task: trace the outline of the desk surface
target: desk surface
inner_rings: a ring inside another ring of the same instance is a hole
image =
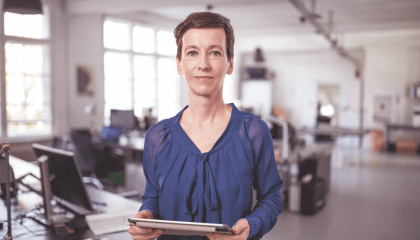
[[[25,218],[22,225],[16,221],[12,222],[12,233],[15,239],[65,239],[63,240],[72,239],[79,239],[81,240],[89,238],[95,239],[99,238],[92,233],[90,229],[80,230],[70,235],[63,235],[56,233],[53,228],[46,228],[33,220]],[[110,213],[110,212],[133,211],[133,216],[136,214],[141,205],[141,203],[109,192],[103,191],[87,186],[86,188],[91,200],[105,202],[107,206],[100,206],[96,207],[99,211]],[[12,156],[11,155],[10,160],[11,165],[15,170],[16,177],[21,176],[28,172],[39,173],[39,168],[35,165],[22,160]],[[126,232],[120,232],[116,233],[108,234],[100,236],[100,238],[106,238],[110,240],[117,239],[131,239],[131,236]],[[12,220],[20,213],[23,211],[19,204],[17,203],[12,204]],[[6,207],[2,200],[0,204],[0,221],[7,220]],[[7,225],[0,230],[0,237],[3,237],[7,231]],[[19,195],[19,199],[24,199],[26,194],[28,198],[30,193],[24,193]]]
[[[100,146],[112,148],[120,148],[134,150],[139,151],[143,151],[144,149],[144,142],[145,138],[141,137],[120,137],[120,139],[116,140],[110,140],[102,139],[100,135],[93,135],[91,139],[93,144],[97,146]]]
[[[300,133],[306,133],[322,135],[329,135],[340,136],[351,135],[362,136],[365,134],[371,133],[369,129],[359,130],[360,129],[341,128],[329,126],[328,127],[308,128],[305,127],[297,130]]]

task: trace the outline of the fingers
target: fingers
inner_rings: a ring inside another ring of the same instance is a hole
[[[238,235],[247,230],[248,230],[249,232],[250,228],[248,221],[245,219],[241,219],[235,224],[236,225],[232,227],[233,232],[237,235]]]
[[[218,236],[220,234],[211,233],[207,233],[207,238],[208,236],[209,240],[219,240],[221,239],[219,238],[223,236]]]
[[[160,229],[142,228],[140,228],[144,231],[139,232],[140,227],[135,226],[131,226],[129,230],[129,232],[132,236],[132,239],[135,240],[148,240],[155,239],[164,234],[164,230]]]
[[[244,240],[247,238],[241,238],[241,236],[237,235],[230,235],[218,233],[207,233],[207,237],[211,240],[239,240],[244,239]]]
[[[161,229],[156,229],[139,227],[132,223],[130,223],[130,227],[128,231],[131,236],[132,234],[132,239],[139,240],[145,240],[154,239],[158,237],[164,233],[165,232]],[[154,219],[153,214],[148,211],[144,210],[139,212],[135,215],[135,218],[152,219]]]
[[[248,221],[245,219],[240,219],[232,228],[233,231],[235,235],[230,235],[218,233],[207,233],[207,237],[211,240],[245,240],[248,238],[250,231],[250,227]]]
[[[129,233],[132,234],[148,234],[153,232],[153,229],[151,228],[147,228],[139,227],[135,225],[131,225],[129,229]]]
[[[144,210],[143,210],[139,212],[135,215],[135,218],[152,219],[154,219],[153,214],[151,212]]]
[[[245,240],[248,238],[249,234],[249,230],[245,230],[236,235],[230,235],[218,233],[207,233],[207,237],[211,240]]]

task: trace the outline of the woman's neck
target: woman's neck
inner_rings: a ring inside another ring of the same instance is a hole
[[[214,125],[227,120],[229,121],[232,109],[232,107],[224,103],[222,96],[215,96],[210,98],[202,96],[189,96],[189,106],[184,112],[182,116],[184,123],[191,124],[203,128]]]

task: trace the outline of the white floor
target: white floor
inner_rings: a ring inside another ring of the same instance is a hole
[[[408,156],[385,153],[360,152],[354,149],[350,150],[336,149],[333,154],[332,161],[330,191],[326,198],[326,206],[313,216],[306,216],[284,210],[278,218],[277,224],[269,233],[264,236],[262,240],[377,240],[420,240],[420,156]],[[128,163],[126,170],[128,178],[125,187],[114,191],[138,190],[144,191],[142,171],[141,165],[137,163]]]
[[[316,214],[310,217],[285,211],[278,217],[278,221],[273,230],[264,236],[263,240],[299,240],[303,239],[320,240],[348,240],[352,239],[411,240],[420,239],[420,156],[406,156],[384,153],[361,152],[353,150],[336,150],[332,162],[330,193],[327,195],[325,207]]]

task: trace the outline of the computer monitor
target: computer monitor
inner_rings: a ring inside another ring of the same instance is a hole
[[[149,116],[145,116],[146,128],[145,130],[147,131],[150,127],[157,123],[158,121],[157,117]]]
[[[51,191],[57,198],[57,202],[67,208],[80,215],[84,215],[94,210],[83,182],[81,173],[74,159],[73,153],[66,151],[38,144],[32,144],[33,150],[38,158],[44,155],[48,157],[48,169]]]
[[[136,118],[134,114],[134,110],[121,110],[111,109],[110,124],[110,126],[115,127],[121,127],[123,133],[125,133],[135,129],[136,125]]]

